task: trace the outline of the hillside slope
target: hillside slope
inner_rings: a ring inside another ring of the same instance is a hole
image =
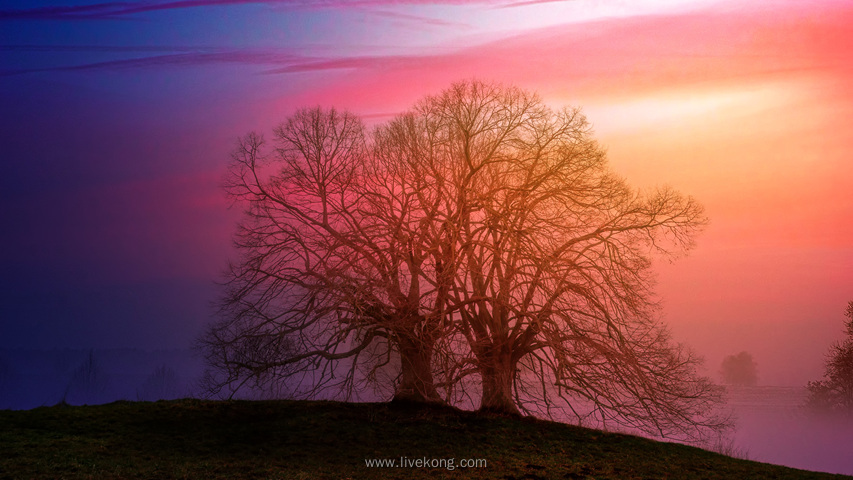
[[[531,419],[495,417],[450,409],[399,404],[357,404],[289,401],[227,402],[185,400],[153,403],[118,402],[100,406],[38,408],[30,411],[0,411],[0,478],[119,478],[384,479],[423,478],[490,479],[716,479],[848,478],[730,458],[695,448]],[[407,467],[367,467],[375,458],[407,463]],[[484,459],[487,466],[460,468],[466,459]],[[441,463],[435,468],[412,466],[425,460]]]

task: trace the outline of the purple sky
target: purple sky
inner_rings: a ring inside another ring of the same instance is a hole
[[[505,81],[539,92],[550,104],[583,106],[616,170],[639,187],[667,183],[698,198],[707,208],[712,222],[689,257],[659,267],[663,317],[677,336],[707,358],[708,373],[715,376],[722,357],[746,349],[754,354],[762,383],[800,385],[820,375],[824,351],[842,335],[843,309],[853,297],[853,177],[849,153],[853,140],[847,124],[853,111],[852,9],[846,2],[785,0],[766,8],[759,2],[656,0],[627,3],[576,0],[567,2],[227,1],[58,2],[10,0],[0,6],[0,139],[3,173],[0,177],[0,303],[0,348],[181,348],[189,346],[210,317],[217,276],[231,256],[230,239],[239,211],[230,209],[218,186],[236,138],[252,129],[265,132],[298,107],[321,104],[351,110],[375,123],[462,78]]]

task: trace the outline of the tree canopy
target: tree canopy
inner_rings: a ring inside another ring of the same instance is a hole
[[[551,109],[536,95],[514,87],[468,80],[424,100],[368,134],[354,115],[316,108],[300,110],[275,131],[276,144],[269,150],[260,134],[250,134],[240,142],[227,190],[247,211],[235,238],[243,257],[230,268],[220,321],[201,340],[213,369],[212,384],[217,387],[284,382],[290,390],[311,395],[332,386],[350,396],[369,386],[392,385],[396,398],[478,404],[485,411],[575,416],[578,421],[613,423],[666,436],[693,436],[726,423],[711,413],[720,391],[694,371],[699,360],[684,347],[673,344],[666,328],[656,318],[651,261],[654,256],[674,257],[687,251],[706,220],[698,202],[667,187],[640,193],[611,171],[579,108]]]
[[[809,382],[807,386],[809,393],[806,405],[813,411],[821,413],[840,413],[853,416],[853,300],[847,306],[845,313],[846,320],[846,338],[830,347],[825,364],[825,371],[823,379]]]
[[[726,356],[723,360],[721,366],[721,373],[724,383],[731,385],[750,386],[756,385],[758,380],[757,365],[750,353],[744,351],[734,355]]]

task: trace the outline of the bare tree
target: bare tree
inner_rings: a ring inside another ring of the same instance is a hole
[[[227,386],[232,393],[245,386],[262,389],[283,387],[290,394],[314,395],[324,389],[336,389],[348,398],[377,376],[384,366],[397,362],[400,370],[395,397],[431,401],[440,400],[431,379],[431,330],[419,309],[423,296],[413,272],[418,266],[409,253],[412,241],[401,234],[406,218],[406,198],[371,167],[362,122],[351,114],[317,108],[301,110],[275,130],[275,148],[269,152],[261,135],[249,134],[240,142],[225,190],[246,209],[235,242],[243,257],[229,268],[226,294],[222,301],[222,320],[211,327],[200,342],[213,369],[208,379],[214,391]]]
[[[724,358],[721,365],[721,373],[724,383],[731,385],[752,386],[756,385],[757,381],[757,366],[751,354],[744,351],[736,355],[729,355]]]
[[[222,317],[202,339],[216,388],[264,387],[286,378],[287,393],[315,394],[330,387],[351,395],[391,370],[395,397],[454,403],[479,402],[481,409],[503,413],[572,414],[579,419],[628,426],[665,436],[698,437],[727,423],[711,414],[721,391],[694,372],[699,360],[683,347],[673,344],[665,327],[656,320],[651,259],[655,256],[674,257],[688,250],[706,220],[698,203],[668,188],[638,193],[608,169],[604,153],[592,138],[589,125],[578,109],[551,110],[535,95],[519,89],[473,81],[456,84],[439,95],[424,98],[412,110],[377,128],[369,141],[356,117],[331,110],[301,110],[275,131],[275,148],[269,152],[260,135],[247,135],[239,145],[227,190],[247,210],[235,241],[243,256],[230,270]]]
[[[60,403],[81,404],[95,404],[104,402],[105,397],[110,385],[109,379],[103,370],[101,363],[96,357],[93,350],[89,350],[83,362],[75,369],[69,382],[64,392]]]
[[[144,401],[171,400],[181,397],[181,393],[178,379],[174,369],[165,365],[156,366],[152,373],[145,380],[140,389],[137,390],[137,400]]]
[[[607,169],[604,152],[590,136],[590,127],[578,109],[551,110],[538,97],[522,90],[477,82],[457,83],[438,96],[427,97],[408,113],[394,120],[376,136],[389,138],[383,151],[393,153],[406,168],[406,174],[418,180],[429,230],[433,231],[433,251],[443,271],[434,278],[449,278],[445,314],[453,317],[453,329],[444,331],[446,345],[467,345],[467,349],[441,349],[445,357],[442,372],[449,387],[473,372],[480,376],[480,409],[508,413],[546,411],[559,404],[581,417],[639,428],[662,435],[693,435],[705,427],[721,427],[725,422],[709,414],[720,393],[709,381],[694,374],[698,361],[688,350],[672,344],[665,328],[655,321],[650,255],[678,255],[690,247],[694,235],[705,223],[700,204],[668,188],[640,194]]]
[[[11,394],[17,389],[14,388],[15,374],[10,362],[0,353],[0,409],[8,408],[7,405],[12,405],[12,398]]]
[[[827,356],[824,379],[807,383],[809,392],[806,405],[810,410],[820,413],[842,413],[848,415],[853,415],[853,301],[848,303],[845,313],[847,338],[831,346]]]

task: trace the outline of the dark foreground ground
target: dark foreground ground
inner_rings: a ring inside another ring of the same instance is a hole
[[[38,408],[30,411],[0,411],[0,478],[86,479],[91,478],[152,478],[351,479],[393,479],[426,478],[530,480],[543,479],[766,479],[851,478],[810,472],[737,459],[694,448],[531,419],[505,418],[441,408],[428,408],[396,404],[355,404],[293,401],[229,402],[185,400],[150,403],[119,402],[100,406]],[[405,467],[367,467],[374,458],[409,464]],[[487,466],[459,468],[468,459],[484,459]],[[411,466],[425,460],[439,464],[436,468]]]

